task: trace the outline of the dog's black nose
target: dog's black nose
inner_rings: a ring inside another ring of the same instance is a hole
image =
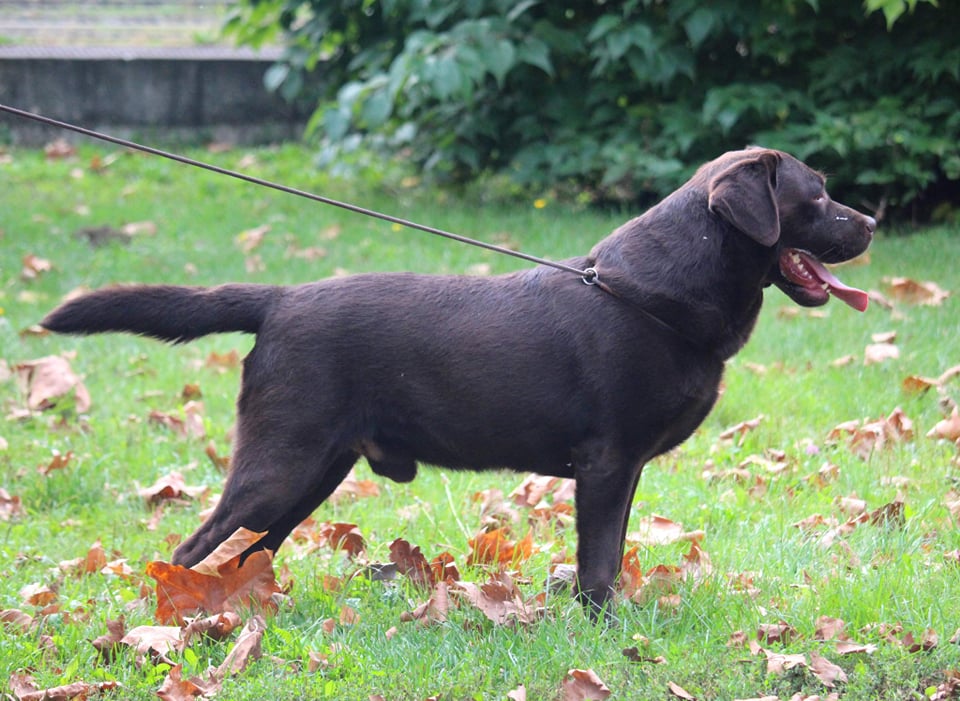
[[[871,235],[876,231],[877,221],[872,217],[865,215],[864,217],[867,230]]]

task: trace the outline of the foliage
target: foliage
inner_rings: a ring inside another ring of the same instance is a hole
[[[284,61],[269,70],[267,83],[290,97],[301,92],[314,69],[323,76],[324,94],[312,125],[324,138],[323,163],[330,163],[363,138],[393,149],[405,148],[422,168],[442,178],[465,179],[487,170],[504,171],[523,184],[541,187],[567,182],[603,197],[638,199],[663,196],[689,175],[691,168],[722,151],[752,142],[781,148],[810,159],[831,173],[836,194],[881,207],[931,206],[960,184],[960,9],[953,4],[940,8],[930,0],[867,0],[866,5],[800,0],[723,1],[706,5],[693,0],[550,3],[533,0],[453,0],[439,4],[420,0],[240,0],[227,27],[241,42],[256,44],[282,37],[287,47]]]

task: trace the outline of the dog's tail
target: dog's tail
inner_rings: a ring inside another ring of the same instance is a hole
[[[175,343],[183,343],[211,333],[230,332],[257,333],[274,301],[280,296],[282,288],[268,285],[246,284],[228,284],[215,287],[199,287],[156,285],[119,286],[100,289],[69,300],[48,314],[40,325],[56,333],[89,334],[108,332],[128,332]]]

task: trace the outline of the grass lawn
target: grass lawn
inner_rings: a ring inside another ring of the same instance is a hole
[[[267,622],[260,658],[224,680],[216,698],[233,699],[519,699],[558,699],[569,670],[592,670],[619,699],[775,698],[910,699],[947,694],[960,671],[960,599],[958,449],[952,442],[926,437],[960,397],[960,379],[916,393],[903,389],[908,376],[935,378],[960,363],[958,295],[932,305],[912,303],[883,281],[897,275],[960,293],[960,229],[944,227],[915,232],[881,232],[865,264],[848,265],[839,273],[847,283],[883,293],[892,306],[874,302],[864,315],[835,302],[815,311],[801,310],[772,288],[753,340],[728,366],[723,397],[709,419],[684,446],[647,467],[636,495],[631,523],[633,589],[609,629],[589,623],[567,592],[546,591],[551,563],[572,562],[576,538],[561,508],[539,521],[531,507],[491,508],[497,489],[507,496],[525,477],[510,473],[455,473],[424,469],[412,484],[389,483],[359,464],[356,478],[376,484],[378,495],[344,499],[317,509],[317,523],[356,523],[366,545],[355,561],[329,547],[283,546],[273,564],[289,595]],[[103,691],[106,698],[152,699],[176,663],[189,678],[222,663],[239,635],[222,642],[200,639],[159,659],[123,646],[106,662],[91,643],[122,615],[126,630],[153,624],[157,603],[146,563],[168,560],[177,537],[190,533],[224,478],[204,451],[227,454],[239,368],[211,356],[246,352],[252,340],[235,334],[175,347],[121,335],[77,339],[23,333],[71,290],[127,281],[209,284],[231,281],[294,283],[336,274],[381,270],[486,274],[508,271],[525,263],[141,155],[87,146],[70,157],[47,159],[38,151],[0,153],[0,489],[0,628],[0,684],[27,670],[41,689],[79,682],[120,682],[124,689]],[[428,190],[403,177],[337,179],[312,170],[310,152],[292,147],[193,155],[288,184],[555,259],[583,252],[632,213],[603,213],[556,202]],[[531,624],[497,625],[460,590],[442,621],[400,621],[430,596],[404,576],[386,582],[369,575],[368,563],[386,563],[397,537],[420,547],[428,559],[449,551],[465,581],[483,585],[496,567],[468,566],[470,543],[493,519],[508,525],[512,541],[530,537],[533,552],[507,567],[522,596],[546,610]],[[69,407],[28,414],[12,368],[25,361],[62,353],[93,399],[81,417]],[[148,506],[139,491],[174,471],[207,493]],[[687,538],[657,544],[644,529],[656,513],[686,533],[700,532],[698,552]],[[112,567],[83,574],[62,563],[86,556],[97,540]],[[199,401],[203,437],[182,437],[169,426],[186,417],[189,400]],[[899,356],[866,364],[867,348],[890,331]],[[90,245],[94,227],[113,227],[101,246]]]

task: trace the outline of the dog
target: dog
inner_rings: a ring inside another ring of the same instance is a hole
[[[623,224],[585,255],[564,262],[578,269],[593,269],[589,279],[543,265],[501,276],[475,277],[385,273],[362,274],[292,286],[233,284],[211,287],[144,285],[102,288],[63,303],[41,322],[54,333],[129,332],[177,344],[220,331],[256,334],[256,343],[244,361],[232,462],[222,496],[212,515],[174,551],[173,563],[194,566],[240,526],[267,534],[250,550],[277,549],[292,530],[332,493],[359,458],[364,457],[374,472],[402,483],[414,479],[419,464],[474,470],[504,468],[576,479],[577,595],[592,617],[611,612],[633,494],[645,462],[681,444],[705,418],[716,401],[725,362],[746,343],[758,316],[765,288],[773,284],[802,307],[825,305],[830,294],[863,312],[867,294],[843,284],[823,265],[848,260],[866,251],[876,229],[876,220],[830,199],[823,176],[786,153],[760,147],[730,152],[700,167],[689,181],[645,213]]]

